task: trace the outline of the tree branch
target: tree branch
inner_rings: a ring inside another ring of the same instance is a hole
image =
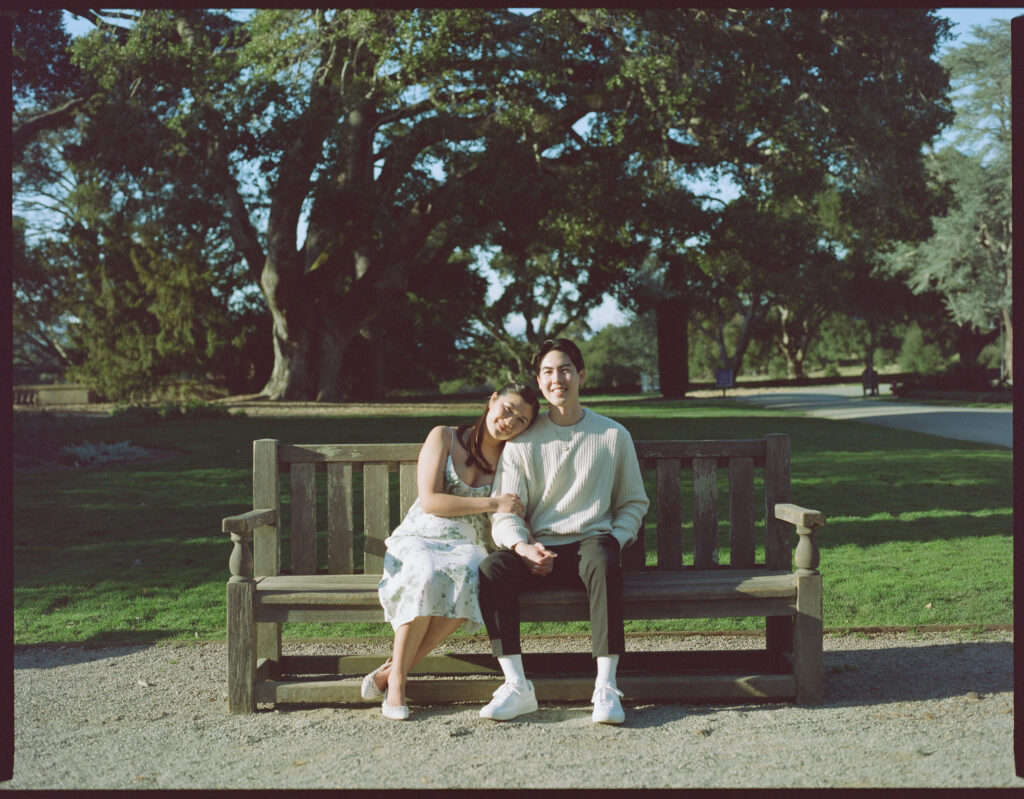
[[[14,127],[12,134],[12,149],[15,160],[29,142],[43,131],[61,127],[71,122],[76,111],[89,101],[101,95],[95,94],[90,97],[77,97],[56,108],[33,117]]]

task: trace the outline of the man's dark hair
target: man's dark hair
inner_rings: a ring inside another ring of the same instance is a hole
[[[533,360],[533,367],[535,374],[539,375],[540,366],[543,359],[549,352],[557,350],[562,352],[569,356],[577,371],[582,372],[584,369],[584,359],[577,345],[571,340],[564,338],[548,339],[541,345]]]

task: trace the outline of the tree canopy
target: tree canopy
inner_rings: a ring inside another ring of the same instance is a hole
[[[163,370],[208,369],[216,358],[251,346],[230,333],[234,325],[265,333],[273,359],[261,393],[282,400],[377,395],[414,364],[435,363],[437,375],[456,359],[430,356],[420,342],[486,352],[514,373],[535,341],[576,324],[609,293],[639,311],[656,309],[660,363],[679,345],[692,309],[720,302],[727,288],[753,318],[763,317],[768,304],[823,281],[840,253],[821,244],[820,197],[834,197],[834,216],[860,251],[926,238],[944,206],[942,187],[927,174],[921,149],[951,118],[946,73],[932,57],[949,24],[925,10],[697,9],[682,10],[544,9],[527,16],[504,9],[258,9],[244,19],[212,9],[148,9],[103,22],[68,46],[48,16],[17,16],[26,43],[42,37],[62,78],[21,62],[19,186],[52,198],[62,221],[48,232],[26,231],[26,254],[75,298],[59,310],[83,375],[116,374],[110,362],[158,368],[137,353],[163,353]],[[739,197],[723,204],[706,198],[701,180],[728,179]],[[481,253],[491,253],[500,293],[488,304]],[[104,318],[124,319],[123,340],[102,354],[105,333]],[[518,313],[526,322],[524,337],[508,336],[509,318]],[[665,373],[661,386],[685,393],[685,382]],[[74,102],[59,120],[48,113]]]

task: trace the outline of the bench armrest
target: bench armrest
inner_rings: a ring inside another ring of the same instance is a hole
[[[222,520],[222,531],[226,533],[251,533],[259,526],[273,525],[277,523],[277,509],[271,508],[269,509],[258,509],[227,517]]]
[[[222,521],[223,532],[230,533],[233,547],[229,560],[230,577],[229,582],[251,582],[253,575],[253,557],[249,543],[256,528],[277,524],[278,512],[274,507],[269,509],[257,509],[233,516],[225,517]]]
[[[794,555],[794,563],[798,573],[808,574],[817,573],[820,557],[814,534],[817,527],[825,524],[825,517],[820,511],[808,509],[789,503],[779,503],[774,506],[774,512],[775,518],[794,525],[799,536],[799,540]]]
[[[776,518],[794,525],[799,528],[811,528],[825,524],[825,517],[820,511],[808,509],[790,503],[779,503],[774,506],[774,513]]]

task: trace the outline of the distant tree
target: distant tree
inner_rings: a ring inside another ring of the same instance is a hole
[[[648,312],[623,325],[607,325],[579,346],[586,362],[587,384],[590,388],[604,387],[639,386],[643,374],[653,375],[657,373],[656,341],[656,320],[653,312]]]
[[[666,151],[684,181],[695,177],[730,178],[748,209],[767,209],[764,228],[770,228],[771,217],[794,200],[809,206],[822,191],[837,191],[843,220],[877,241],[926,238],[929,217],[942,209],[942,194],[927,182],[920,148],[949,120],[946,76],[932,56],[948,32],[949,23],[928,12],[899,10],[695,10],[686,15],[651,12],[644,18],[650,25],[621,26],[636,69],[652,76],[647,85],[655,86]],[[721,248],[712,258],[704,251],[692,257],[659,256],[666,269],[664,284],[672,301],[659,332],[660,347],[674,349],[685,336],[686,318],[698,308],[717,304],[719,331],[739,313],[749,328],[763,320],[768,308],[768,288],[752,271],[761,267],[738,251],[730,258]],[[708,219],[688,234],[660,236],[660,246],[682,256],[686,251],[710,247],[709,232],[729,225],[738,208],[718,207],[695,197]],[[679,396],[687,386],[682,374],[661,374],[663,393]],[[739,368],[751,333],[740,333],[737,352],[722,354],[723,365]],[[782,266],[797,275],[803,261],[794,258]],[[772,240],[763,247],[764,256],[775,261]],[[741,270],[732,278],[722,271],[732,267]],[[672,71],[658,70],[658,64],[672,64]]]
[[[942,297],[952,320],[959,326],[958,345],[962,363],[973,363],[985,345],[1005,332],[1004,355],[1007,378],[1012,381],[1012,208],[1010,114],[1010,22],[997,21],[987,28],[975,27],[972,32],[979,40],[950,50],[942,61],[951,71],[957,115],[954,124],[954,145],[936,153],[928,160],[934,180],[951,185],[954,196],[948,215],[933,217],[934,235],[923,243],[902,245],[883,264],[889,273],[903,278],[915,293],[934,292]]]

